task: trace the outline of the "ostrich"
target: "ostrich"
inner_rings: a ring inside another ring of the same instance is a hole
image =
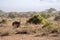
[[[15,20],[12,24],[12,26],[15,26],[13,27],[18,28],[20,26],[20,22],[16,21]]]

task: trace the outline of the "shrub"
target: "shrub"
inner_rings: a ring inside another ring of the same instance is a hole
[[[55,19],[53,20],[59,21],[60,19],[60,15],[55,16]]]
[[[43,30],[46,32],[54,33],[58,33],[58,27],[55,25],[57,24],[49,23],[43,26]]]
[[[8,18],[15,18],[20,16],[20,14],[14,12],[10,12],[8,15]]]
[[[50,27],[51,25],[51,23],[47,23],[49,24],[45,24],[42,28],[46,27]]]
[[[2,22],[3,23],[7,23],[7,19],[3,19]]]
[[[28,28],[30,27],[26,28],[21,28],[21,30],[16,30],[16,33],[14,34],[31,34],[36,33],[36,32],[34,28]]]
[[[51,14],[47,13],[41,13],[41,16],[45,17],[43,18],[47,18],[51,17]]]
[[[36,14],[30,18],[27,22],[30,23],[34,24],[38,24],[43,23],[41,24],[46,24],[48,21],[39,14]]]
[[[51,24],[45,24],[44,26],[43,24],[41,31],[44,33],[46,33],[50,32],[52,27],[51,28]]]

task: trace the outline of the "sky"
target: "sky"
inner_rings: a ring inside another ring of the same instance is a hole
[[[7,12],[10,11],[19,11],[23,12],[28,11],[42,11],[46,9],[53,8],[58,9],[56,10],[60,10],[60,0],[0,0],[0,10],[7,11]]]

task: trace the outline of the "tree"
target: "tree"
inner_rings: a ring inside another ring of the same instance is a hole
[[[53,13],[51,12],[55,11],[57,10],[55,8],[49,8],[51,9],[47,9],[48,13]]]
[[[10,12],[8,15],[9,18],[13,18],[21,16],[16,12]]]
[[[47,18],[51,17],[51,14],[47,13],[46,11],[42,11],[41,13],[40,11],[41,16],[45,18]]]

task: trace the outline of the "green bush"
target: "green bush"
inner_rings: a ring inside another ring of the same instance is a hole
[[[48,21],[39,14],[36,14],[30,18],[27,22],[30,23],[34,24],[38,24],[43,23],[41,24],[46,24]]]

